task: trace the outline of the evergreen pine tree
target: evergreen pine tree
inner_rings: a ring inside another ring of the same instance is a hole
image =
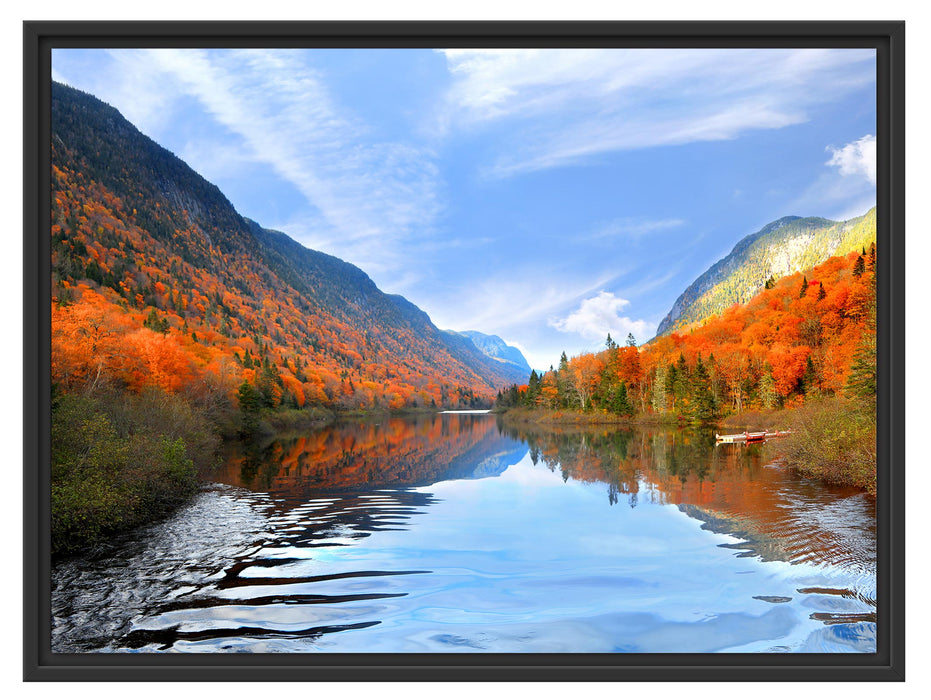
[[[854,265],[852,273],[854,277],[858,278],[861,277],[865,269],[865,263],[864,259],[862,255],[858,255]]]
[[[241,432],[245,435],[253,435],[257,430],[259,422],[259,414],[262,404],[262,398],[259,392],[249,382],[245,381],[239,387],[237,394],[241,417]]]
[[[674,403],[673,408],[681,410],[681,406],[684,401],[688,399],[690,393],[689,380],[689,369],[683,354],[680,352],[680,356],[674,368],[672,383],[672,390]]]
[[[714,417],[715,410],[709,385],[709,378],[706,368],[699,355],[690,378],[690,396],[689,407],[692,422],[705,423],[711,421]]]
[[[817,371],[811,356],[809,355],[806,362],[806,368],[802,377],[802,390],[805,395],[817,395],[820,391]]]
[[[629,402],[626,386],[625,382],[621,382],[617,388],[615,389],[611,398],[610,409],[613,413],[620,415],[630,415],[634,412]]]
[[[557,372],[557,380],[558,402],[561,407],[568,407],[571,401],[571,385],[570,381],[568,360],[565,352],[562,352]]]
[[[866,401],[871,402],[875,405],[876,389],[876,309],[875,290],[873,288],[869,303],[864,333],[853,359],[846,387],[847,393]]]
[[[528,382],[528,387],[525,398],[525,405],[529,407],[535,406],[540,393],[541,381],[534,369],[532,370]]]

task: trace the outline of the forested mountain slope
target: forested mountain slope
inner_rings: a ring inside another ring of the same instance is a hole
[[[407,299],[382,293],[363,271],[335,257],[307,249],[281,233],[267,230],[238,214],[222,192],[165,149],[148,139],[112,108],[89,95],[59,84],[52,85],[52,194],[53,380],[63,389],[104,381],[132,389],[155,383],[172,392],[207,385],[231,395],[244,380],[257,388],[267,406],[320,404],[346,408],[470,405],[517,378],[508,366],[486,356],[465,338],[452,339]]]
[[[811,268],[834,256],[856,251],[860,253],[876,241],[876,212],[874,208],[862,216],[841,222],[815,217],[803,218],[792,216],[782,218],[743,238],[726,257],[717,262],[695,280],[680,296],[658,327],[657,336],[694,324],[723,311],[733,304],[747,302],[766,285],[768,281]]]
[[[871,243],[865,254],[855,252],[833,257],[803,272],[784,276],[743,304],[735,304],[685,333],[673,331],[639,347],[620,347],[609,341],[603,351],[562,358],[558,367],[538,375],[533,371],[526,385],[511,387],[496,400],[500,408],[519,406],[557,411],[568,410],[617,415],[652,415],[704,423],[732,413],[803,405],[806,400],[827,397],[856,397],[875,400],[875,293],[876,245]]]

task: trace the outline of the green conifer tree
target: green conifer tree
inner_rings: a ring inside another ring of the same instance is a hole
[[[801,380],[802,387],[802,391],[806,396],[817,395],[820,393],[820,387],[819,374],[810,354],[806,361],[806,367]]]
[[[858,255],[854,265],[852,273],[854,277],[859,278],[861,277],[865,269],[865,263],[863,255]]]
[[[572,391],[568,361],[566,354],[562,352],[556,376],[557,380],[558,403],[561,407],[565,408],[569,406],[571,402],[571,391]]]
[[[714,419],[715,409],[709,384],[709,378],[707,370],[699,354],[690,377],[689,411],[692,422],[699,423],[706,423]]]
[[[541,383],[540,378],[534,370],[532,370],[528,382],[528,387],[524,401],[526,406],[531,407],[535,406],[540,393]]]
[[[262,396],[249,382],[245,381],[239,387],[237,394],[241,418],[241,432],[245,435],[252,435],[256,433],[259,423],[259,416],[262,405]]]

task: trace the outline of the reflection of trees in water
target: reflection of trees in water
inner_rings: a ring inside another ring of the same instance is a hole
[[[527,441],[534,464],[541,463],[553,471],[559,469],[565,479],[606,484],[609,504],[613,505],[625,500],[633,508],[640,502],[679,506],[681,511],[704,522],[707,528],[752,540],[752,546],[739,545],[765,558],[839,562],[873,560],[875,523],[871,504],[863,497],[847,500],[859,492],[801,479],[772,463],[775,453],[774,444],[716,444],[712,430],[649,428],[629,430],[597,426],[543,426],[536,424],[511,425],[499,418],[499,428],[509,436]]]
[[[642,489],[646,484],[651,501],[678,503],[684,491],[701,491],[705,485],[714,484],[725,472],[732,480],[737,473],[743,481],[752,478],[764,459],[760,445],[716,445],[713,433],[709,430],[689,429],[640,429],[628,430],[611,427],[587,426],[543,426],[536,424],[511,425],[504,419],[499,419],[499,429],[505,434],[527,443],[533,464],[542,463],[552,471],[559,469],[565,481],[571,478],[585,482],[601,482],[607,484],[609,504],[618,503],[621,495],[626,495],[628,504],[635,508]]]
[[[324,427],[301,435],[281,436],[268,442],[242,444],[228,456],[225,467],[218,476],[221,480],[253,489],[298,495],[309,490],[339,491],[400,486],[421,486],[448,479],[468,478],[480,467],[486,475],[496,473],[496,460],[503,463],[516,452],[521,452],[510,463],[516,462],[523,453],[522,445],[497,432],[493,419],[485,415],[429,415],[348,421]]]

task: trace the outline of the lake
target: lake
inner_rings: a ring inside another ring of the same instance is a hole
[[[53,652],[399,652],[403,653],[574,652],[876,652],[875,502],[864,493],[800,479],[775,460],[775,445],[714,445],[714,430],[516,425],[490,414],[465,413],[347,421],[264,444],[233,447],[201,495],[166,521],[132,532],[106,552],[67,560],[53,567]]]

